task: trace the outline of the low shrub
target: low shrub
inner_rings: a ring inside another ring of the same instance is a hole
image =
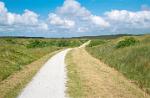
[[[29,42],[31,43],[27,44],[27,48],[34,48],[41,47],[39,48],[47,46],[47,43],[45,41],[33,40],[35,41],[31,41]]]
[[[36,40],[32,40],[25,46],[28,48],[40,48],[49,46],[62,47],[75,47],[79,46],[85,42],[86,41],[80,40],[71,40],[65,39],[61,39],[59,40],[54,40],[46,41]]]
[[[92,40],[88,46],[89,47],[97,46],[98,45],[106,43],[106,41],[105,40],[97,39],[96,40]]]
[[[118,42],[116,46],[116,48],[122,48],[134,45],[138,43],[139,43],[139,41],[132,37],[128,37],[130,38],[127,38]]]
[[[4,40],[8,42],[7,43],[13,44],[17,43],[13,40],[14,39],[8,38]]]

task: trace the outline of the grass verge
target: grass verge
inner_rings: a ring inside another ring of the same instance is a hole
[[[70,98],[150,98],[148,97],[150,96],[145,93],[135,85],[131,83],[119,73],[115,70],[112,68],[111,68],[105,64],[94,58],[85,51],[85,49],[81,48],[78,48],[74,49],[67,54],[66,60],[68,73],[67,90],[67,94],[68,94]]]
[[[58,52],[58,51],[54,52],[53,52],[47,55],[36,61],[32,62],[32,63],[25,66],[24,67],[22,70],[17,72],[13,74],[8,78],[1,82],[0,83],[0,98],[16,98],[16,97],[25,86],[32,78],[36,73],[49,58]]]
[[[149,94],[150,94],[150,35],[145,35],[143,36],[133,37],[138,40],[139,40],[138,44],[134,44],[132,45],[130,40],[126,40],[126,37],[124,37],[117,39],[109,40],[109,42],[92,47],[87,47],[86,50],[93,56],[104,62],[110,66],[116,69],[129,79],[131,82],[136,84],[143,90]],[[120,45],[121,42],[121,48],[116,48],[116,46]]]
[[[75,65],[72,61],[72,54],[73,50],[72,50],[70,51],[69,51],[66,57],[65,61],[67,65],[67,73],[68,77],[67,75],[68,79],[67,84],[68,89],[67,87],[67,93],[74,98],[81,98],[82,95],[83,97],[83,90],[82,85],[81,78],[79,74],[77,66],[75,66]]]

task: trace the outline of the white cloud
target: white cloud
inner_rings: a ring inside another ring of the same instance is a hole
[[[48,31],[48,29],[49,29],[47,24],[45,23],[40,23],[38,27],[38,29]]]
[[[84,27],[79,27],[77,30],[77,32],[87,32],[89,29],[85,27],[83,28]]]
[[[7,15],[6,19],[7,17],[7,22],[10,26],[11,25],[13,24],[15,20],[15,16],[13,14],[9,13],[7,13],[6,17]]]
[[[105,28],[109,27],[109,23],[102,18],[102,17],[95,15],[92,14],[89,10],[82,6],[81,5],[80,3],[75,0],[65,0],[62,6],[58,7],[54,13],[50,13],[48,17],[49,28],[50,26],[53,30],[55,28],[56,33],[58,31],[71,32],[75,33],[74,32],[78,33],[81,32],[93,32],[99,30],[101,30]],[[64,30],[61,29],[64,28]],[[68,29],[68,31],[65,30]]]
[[[141,11],[133,12],[125,10],[111,10],[113,11],[107,12],[105,14],[108,20],[111,24],[116,24],[116,26],[123,26],[119,28],[125,27],[128,28],[150,28],[150,11]]]
[[[65,19],[63,19],[56,14],[52,13],[50,14],[49,15],[48,20],[50,24],[58,26],[65,28],[73,28],[75,24],[75,22],[71,20]]]
[[[75,17],[83,17],[90,16],[91,15],[90,11],[89,11],[84,7],[81,6],[80,3],[74,0],[65,0],[63,6],[59,7],[58,7],[56,12],[61,15],[63,15]]]
[[[105,21],[104,20],[104,19],[98,16],[95,16],[91,15],[91,19],[94,24],[104,27],[107,27],[111,25],[107,22]]]
[[[21,15],[14,15],[15,17],[15,23],[17,24],[30,25],[37,25],[38,23],[38,15],[35,13],[29,10],[25,10],[23,14]]]
[[[0,2],[0,32],[58,32],[56,33],[62,32],[67,33],[65,32],[77,33],[94,32],[94,33],[101,32],[128,32],[132,31],[136,32],[145,31],[150,31],[150,11],[148,6],[146,5],[142,5],[141,9],[143,10],[135,12],[134,12],[126,10],[114,10],[106,12],[105,12],[103,16],[101,16],[95,15],[86,8],[81,5],[78,1],[74,0],[65,0],[62,6],[58,7],[55,11],[54,13],[50,12],[48,16],[45,20],[43,19],[39,19],[40,15],[30,10],[26,10],[21,14],[13,13],[8,11],[8,10],[3,2]]]
[[[19,30],[19,32],[26,29],[27,30],[33,32],[33,31],[42,30],[48,30],[48,27],[46,23],[43,23],[39,21],[38,16],[35,12],[31,11],[26,9],[23,14],[19,14],[8,12],[7,8],[6,8],[4,3],[2,2],[0,2],[0,26],[4,26],[3,27],[5,30],[2,31],[8,31],[6,30],[10,31],[10,29],[13,33],[14,32]]]
[[[7,8],[6,10],[5,5],[3,2],[0,2],[0,13],[4,13],[7,12]]]
[[[76,21],[77,22],[83,23],[84,24],[85,22],[86,26],[88,22],[88,25],[95,24],[97,26],[98,24],[99,28],[101,28],[109,26],[109,23],[104,20],[104,19],[99,16],[98,16],[91,14],[91,12],[87,9],[84,7],[82,7],[80,3],[75,0],[66,0],[63,5],[63,6],[57,8],[56,13],[58,16],[63,17],[70,19],[72,19]]]

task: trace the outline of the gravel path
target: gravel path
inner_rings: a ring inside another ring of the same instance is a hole
[[[22,92],[18,97],[19,98],[65,98],[65,92],[66,88],[65,86],[67,75],[65,66],[65,57],[66,53],[71,49],[67,49],[55,55],[48,61],[45,64],[35,76],[32,80]]]

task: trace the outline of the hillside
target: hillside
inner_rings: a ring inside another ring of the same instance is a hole
[[[16,96],[20,91],[32,78],[41,67],[55,52],[56,51],[66,48],[71,47],[75,47],[80,45],[85,42],[85,40],[69,39],[55,39],[31,38],[12,38],[8,37],[10,38],[0,38],[0,98],[15,98]]]
[[[133,83],[137,85],[146,92],[150,94],[150,72],[150,50],[150,35],[145,35],[141,36],[133,36],[123,37],[115,39],[107,40],[98,39],[96,40],[92,40],[90,44],[86,49],[93,57],[95,57],[109,65],[110,67],[114,68],[120,72],[125,76]]]

